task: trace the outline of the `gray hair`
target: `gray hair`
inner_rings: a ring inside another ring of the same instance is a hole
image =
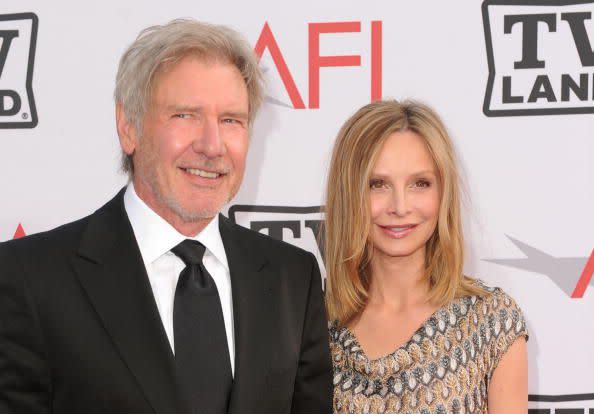
[[[157,75],[186,56],[195,56],[201,59],[218,61],[232,64],[238,68],[245,82],[248,92],[249,114],[249,124],[251,125],[261,104],[263,91],[262,81],[263,77],[253,50],[239,33],[227,27],[200,22],[190,19],[176,19],[164,25],[151,26],[143,30],[121,57],[116,78],[115,101],[120,104],[126,117],[135,127],[138,132],[142,133],[142,120],[148,109]],[[121,170],[133,176],[132,156],[122,153]]]

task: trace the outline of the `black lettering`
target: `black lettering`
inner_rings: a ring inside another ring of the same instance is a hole
[[[573,13],[561,13],[561,20],[567,21],[570,27],[580,60],[583,66],[594,66],[594,56],[585,25],[585,20],[591,19],[591,12],[577,12]]]
[[[528,412],[528,414],[550,414],[550,409],[529,409]]]
[[[504,34],[510,34],[513,26],[517,23],[522,23],[522,60],[514,62],[514,69],[522,69],[545,68],[545,62],[538,60],[538,23],[542,22],[546,23],[550,32],[556,32],[556,14],[523,14],[521,15],[506,15],[504,18]]]
[[[259,231],[263,229],[268,229],[268,235],[278,240],[283,240],[283,229],[290,229],[295,239],[296,238],[301,238],[301,234],[300,221],[252,221],[250,224],[250,228],[255,231]]]
[[[570,89],[577,98],[581,101],[586,101],[588,98],[588,74],[580,74],[580,78],[579,85],[575,82],[573,78],[568,74],[562,74],[561,83],[561,100],[565,102],[569,101]]]
[[[321,254],[323,261],[325,258],[325,241],[323,236],[324,235],[320,233],[322,220],[305,220],[305,227],[311,229],[313,233],[319,250]]]
[[[12,90],[0,90],[0,116],[11,116],[16,114],[20,111],[21,107],[21,101],[20,97],[16,91]],[[7,101],[12,101],[12,106],[7,108],[6,103]]]
[[[505,76],[503,77],[502,94],[502,101],[504,104],[511,103],[523,103],[523,97],[521,96],[512,96],[511,91],[511,80],[512,80],[511,76]]]
[[[2,75],[3,69],[6,61],[9,49],[13,39],[18,36],[19,32],[16,30],[0,30],[0,37],[2,40],[0,48],[0,78]]]
[[[549,79],[547,75],[539,75],[536,79],[529,97],[527,102],[536,102],[537,99],[544,98],[549,102],[555,102],[557,101]]]
[[[560,409],[555,409],[555,414],[584,414],[585,410],[581,408],[558,408]]]

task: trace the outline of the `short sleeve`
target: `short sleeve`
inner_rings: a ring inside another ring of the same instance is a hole
[[[513,298],[499,288],[495,288],[492,292],[486,299],[487,320],[488,332],[487,336],[488,348],[488,355],[487,374],[489,379],[491,378],[502,357],[503,357],[509,348],[518,338],[523,337],[527,342],[528,336],[525,319],[521,310]]]

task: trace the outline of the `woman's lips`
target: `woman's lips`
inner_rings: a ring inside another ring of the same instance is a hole
[[[415,224],[407,224],[409,225],[387,226],[380,226],[383,232],[390,237],[398,239],[403,238],[407,236],[414,231],[414,229],[419,225]]]

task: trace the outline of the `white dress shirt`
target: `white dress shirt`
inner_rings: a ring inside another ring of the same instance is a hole
[[[141,253],[158,310],[172,349],[174,352],[173,312],[175,291],[180,272],[186,267],[181,259],[171,252],[171,249],[184,240],[189,238],[180,233],[166,221],[157,214],[140,199],[135,191],[133,184],[129,184],[124,195],[124,201],[125,209],[133,229],[135,237]],[[206,247],[203,260],[203,264],[214,280],[220,297],[230,358],[232,375],[234,372],[234,352],[233,319],[230,272],[224,247],[219,230],[219,220],[217,214],[199,234],[191,239],[197,240]]]

